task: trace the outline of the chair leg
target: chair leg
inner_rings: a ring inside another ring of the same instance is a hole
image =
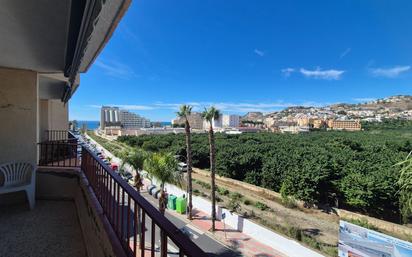
[[[35,206],[35,191],[31,189],[27,189],[25,190],[26,192],[27,197],[30,207],[30,209],[33,209]]]

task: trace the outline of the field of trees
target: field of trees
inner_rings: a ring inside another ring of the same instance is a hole
[[[324,207],[337,205],[341,208],[356,211],[380,218],[395,222],[401,222],[399,203],[399,187],[397,183],[399,176],[399,167],[393,165],[399,162],[403,161],[412,150],[412,127],[410,123],[394,125],[383,124],[368,124],[365,131],[355,132],[314,132],[298,135],[265,133],[233,135],[216,134],[216,151],[217,173],[223,176],[240,180],[270,189],[279,192],[286,198],[292,198],[304,201],[308,206],[315,205]],[[153,152],[162,151],[172,152],[177,155],[186,156],[184,135],[170,135],[126,136],[119,137],[118,141]],[[206,134],[194,134],[192,138],[193,166],[205,169],[209,168],[209,154],[208,139]]]

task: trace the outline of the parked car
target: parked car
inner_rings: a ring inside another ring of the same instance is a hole
[[[118,165],[115,163],[111,163],[111,166],[112,170],[116,171],[117,169],[118,171]]]
[[[178,170],[182,172],[187,172],[188,166],[187,168],[187,164],[183,162],[179,162],[178,165]]]
[[[133,175],[131,173],[127,172],[125,172],[123,176],[128,179],[133,179]]]

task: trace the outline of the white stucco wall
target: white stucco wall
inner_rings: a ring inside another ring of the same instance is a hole
[[[37,127],[38,105],[37,99],[38,89],[38,84],[37,73],[32,71],[8,69],[0,68],[0,117],[2,121],[0,125],[0,163],[8,162],[18,160],[36,163],[37,157]]]

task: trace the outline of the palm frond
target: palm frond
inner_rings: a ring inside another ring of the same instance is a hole
[[[161,184],[162,189],[166,183],[168,183],[180,185],[182,181],[182,175],[180,171],[178,171],[178,163],[174,156],[170,153],[154,153],[147,158],[144,163],[144,167],[146,171],[159,180]]]

